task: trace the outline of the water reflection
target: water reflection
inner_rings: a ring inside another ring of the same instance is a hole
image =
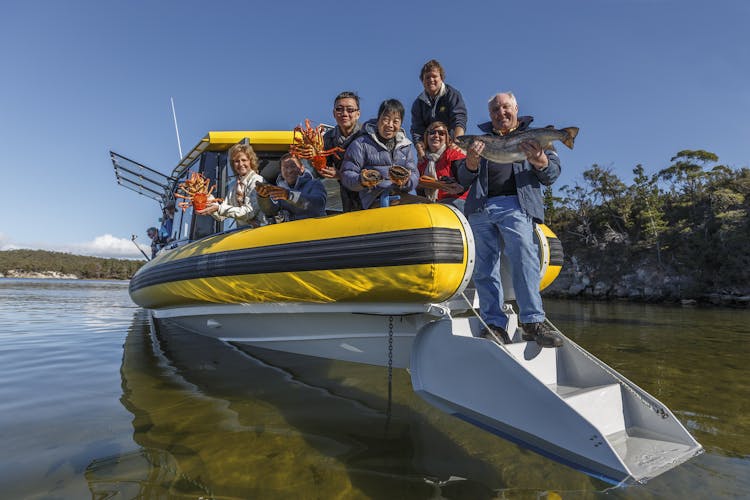
[[[730,456],[747,458],[750,453],[750,369],[747,364],[750,354],[750,311],[718,308],[706,309],[618,303],[583,303],[555,300],[548,305],[548,313],[566,334],[669,406],[707,451]]]
[[[607,485],[518,447],[431,408],[412,392],[408,372],[394,370],[392,412],[388,414],[386,369],[232,346],[165,325],[151,332],[145,313],[137,314],[127,334],[121,368],[123,405],[133,416],[133,439],[141,449],[134,453],[98,458],[85,471],[93,496],[151,497],[156,496],[243,498],[544,498],[550,490],[567,498],[686,498],[699,496],[742,496],[748,487],[748,442],[746,420],[747,382],[729,381],[747,370],[738,362],[748,353],[740,318],[726,327],[741,329],[713,334],[697,325],[669,331],[670,313],[638,316],[616,307],[603,313],[592,305],[590,313],[578,314],[563,302],[547,306],[557,325],[586,348],[666,403],[706,447],[707,453],[649,482],[646,486],[608,491]],[[724,383],[724,394],[711,393]]]

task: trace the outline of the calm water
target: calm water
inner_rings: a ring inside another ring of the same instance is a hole
[[[147,316],[129,301],[126,283],[0,279],[0,498],[338,498],[469,499],[498,498],[750,498],[750,347],[750,312],[744,310],[679,308],[644,305],[546,301],[549,317],[573,339],[665,403],[706,448],[706,453],[642,486],[611,491],[608,485],[527,451],[431,408],[412,393],[408,373],[396,369],[389,412],[386,369],[262,351],[248,352],[178,330],[151,331]]]

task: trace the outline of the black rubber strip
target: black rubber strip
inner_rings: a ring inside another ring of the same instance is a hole
[[[148,286],[184,280],[225,276],[338,269],[445,263],[461,263],[464,259],[464,240],[460,230],[444,228],[422,228],[418,229],[273,245],[221,252],[185,258],[157,265],[135,276],[130,283],[131,292]]]

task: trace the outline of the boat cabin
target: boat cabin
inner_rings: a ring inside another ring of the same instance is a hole
[[[125,187],[158,201],[162,208],[179,201],[174,196],[177,187],[194,173],[200,173],[216,186],[214,196],[224,199],[234,176],[227,153],[230,147],[238,143],[249,143],[258,156],[260,174],[268,183],[275,183],[280,171],[279,160],[288,150],[293,141],[293,131],[214,131],[207,134],[189,151],[168,176],[114,152],[110,153],[118,183]],[[173,227],[169,241],[176,244],[195,240],[217,233],[233,229],[236,221],[230,217],[221,222],[207,216],[197,216],[190,205],[183,211],[179,207],[175,210]],[[325,179],[324,184],[328,193],[328,213],[336,213],[341,211],[340,195],[337,181]]]

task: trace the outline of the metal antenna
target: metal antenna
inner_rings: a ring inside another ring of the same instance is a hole
[[[150,261],[150,258],[148,256],[140,247],[135,241],[137,237],[134,233],[133,235],[132,233],[131,240],[138,250],[143,254],[147,261]]]
[[[183,157],[180,138],[177,122],[176,117],[174,102],[172,97],[170,97],[171,104],[174,122],[176,132],[178,149],[179,153],[179,160],[181,161]]]

